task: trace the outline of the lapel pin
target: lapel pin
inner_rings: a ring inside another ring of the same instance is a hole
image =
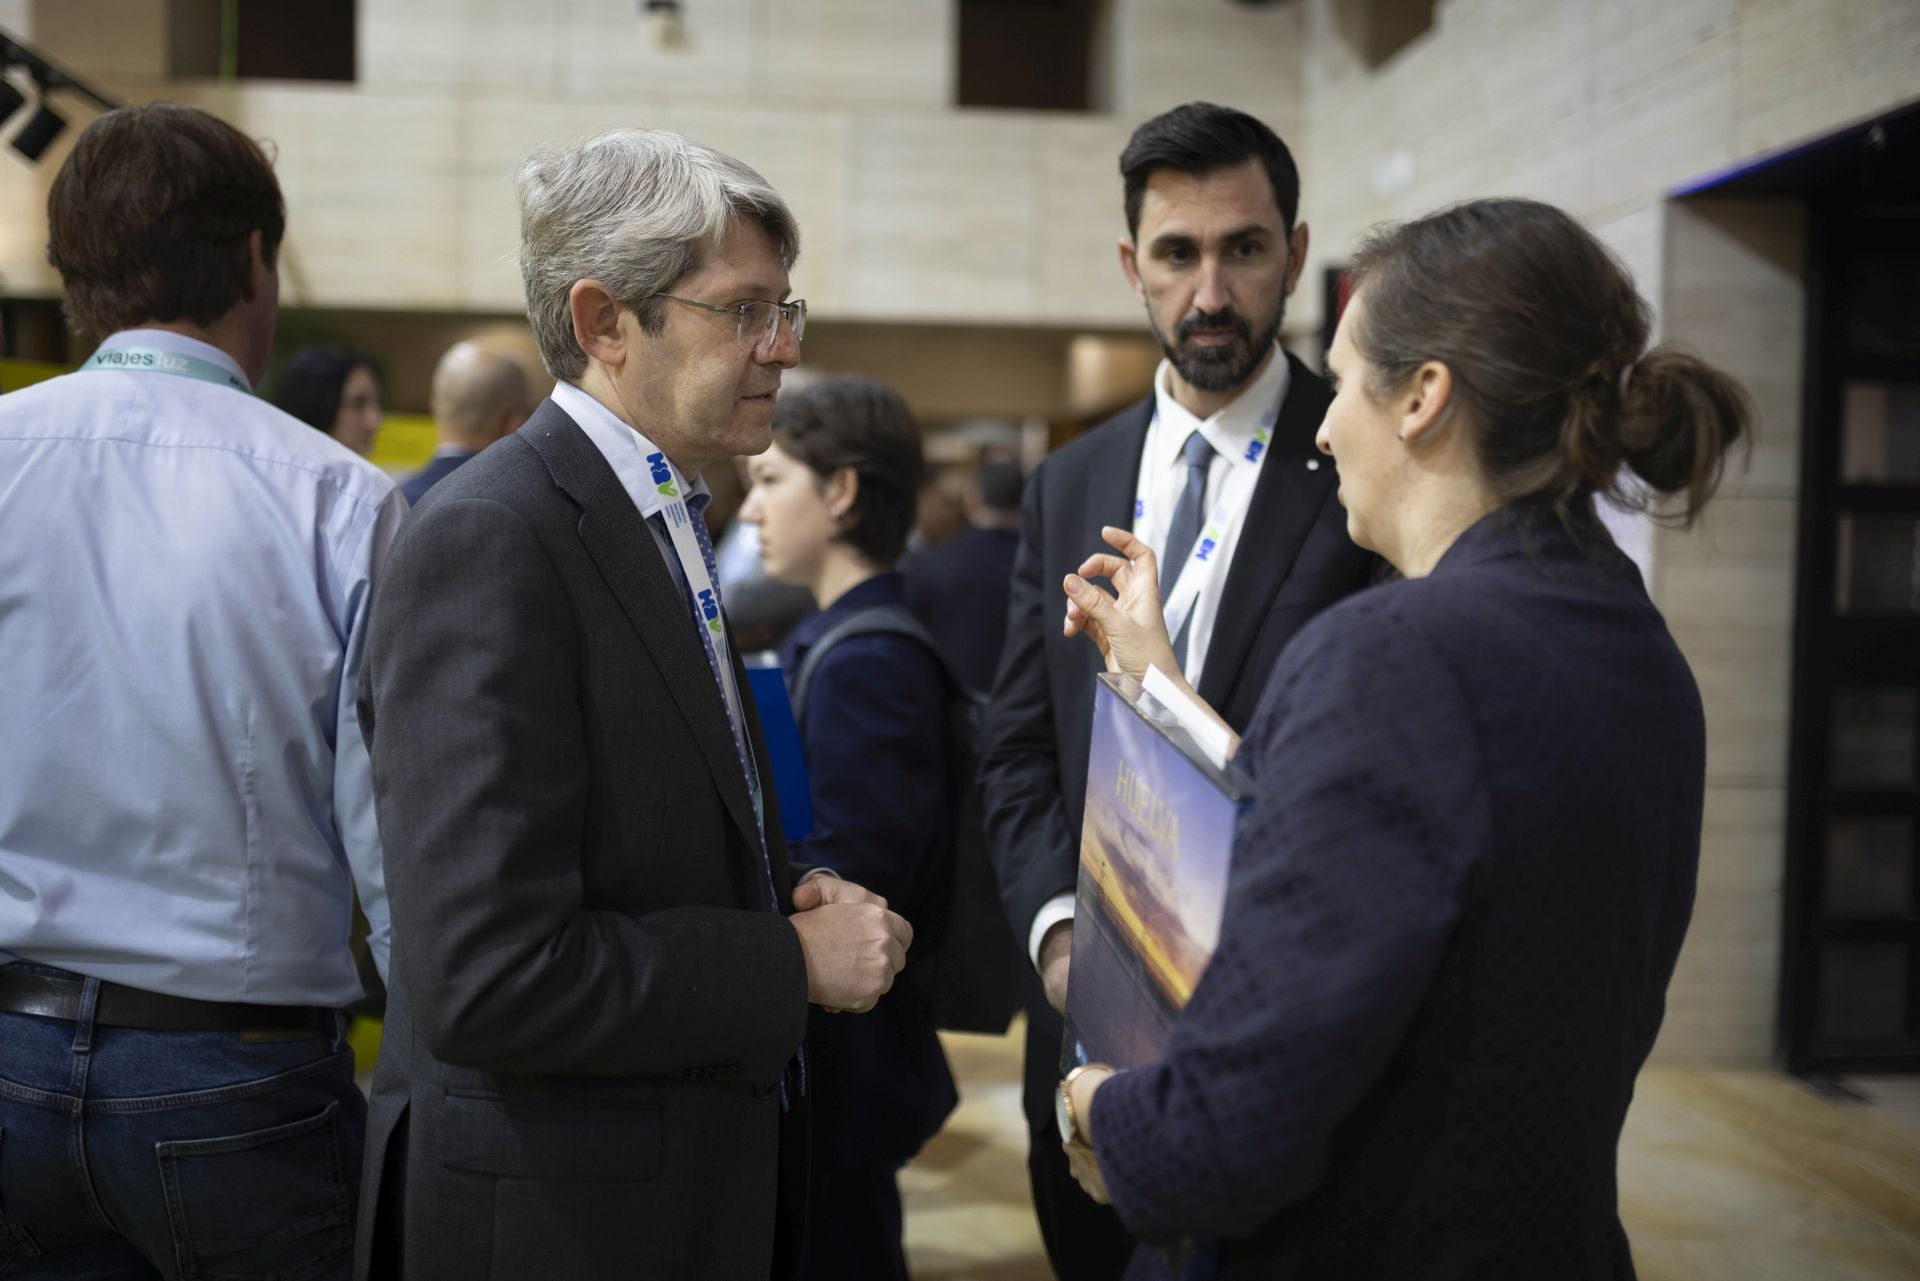
[[[1309,471],[1317,471],[1321,465],[1319,459],[1307,459],[1306,466]]]

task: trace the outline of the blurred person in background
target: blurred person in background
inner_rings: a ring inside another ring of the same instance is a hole
[[[967,526],[967,510],[960,485],[942,469],[930,467],[918,498],[915,523],[908,540],[906,554],[915,558],[928,549],[946,543],[959,535]]]
[[[427,490],[491,444],[518,429],[530,413],[530,388],[518,360],[465,340],[449,348],[434,368],[428,407],[436,429],[438,447],[427,465],[400,486],[410,504],[417,504]],[[355,390],[350,377],[348,402]]]
[[[332,345],[315,345],[299,349],[282,364],[275,377],[270,398],[277,407],[335,439],[362,457],[370,455],[382,418],[381,383],[371,357],[364,352]]]
[[[911,923],[923,921],[944,884],[940,871],[952,857],[953,828],[943,724],[948,711],[947,677],[927,644],[898,634],[861,634],[834,643],[814,663],[800,726],[815,820],[811,835],[791,846],[794,859],[829,867],[876,892]],[[818,642],[865,610],[905,607],[903,577],[892,569],[906,544],[923,470],[920,433],[907,407],[890,388],[866,378],[836,376],[779,400],[771,448],[751,461],[752,485],[740,518],[758,529],[769,577],[806,587],[820,610],[796,627],[780,650],[790,683]],[[898,1171],[940,1127],[958,1099],[926,1002],[909,971],[864,1019],[814,1009],[809,1022],[815,1124],[807,1231],[800,1275],[808,1281],[906,1280]]]
[[[905,565],[906,603],[940,644],[950,664],[972,692],[984,695],[991,687],[1005,635],[1010,578],[1017,545],[1023,477],[1018,463],[1006,457],[988,457],[982,462],[967,487],[968,527],[944,544],[927,548]]]
[[[1248,724],[1282,646],[1319,611],[1371,581],[1378,561],[1351,543],[1334,493],[1335,475],[1314,450],[1313,438],[1332,396],[1324,381],[1278,345],[1286,304],[1298,284],[1308,246],[1308,227],[1298,218],[1299,178],[1288,148],[1267,126],[1240,111],[1194,102],[1141,125],[1120,158],[1125,222],[1118,262],[1165,354],[1150,395],[1045,460],[1027,484],[1011,587],[1006,639],[988,711],[981,773],[988,839],[1011,926],[1036,967],[1029,995],[1025,1102],[1033,1196],[1050,1262],[1067,1281],[1112,1281],[1126,1265],[1134,1244],[1110,1209],[1095,1205],[1073,1181],[1058,1143],[1054,1104],[1073,936],[1072,921],[1098,654],[1062,635],[1058,583],[1097,544],[1102,526],[1125,526],[1162,554],[1168,597],[1184,604],[1174,643],[1187,676],[1237,728]]]
[[[1595,503],[1676,494],[1689,522],[1714,492],[1727,450],[1750,430],[1751,408],[1737,383],[1692,356],[1648,345],[1650,313],[1622,266],[1572,217],[1535,201],[1469,202],[1375,235],[1354,255],[1354,292],[1328,357],[1337,388],[1317,441],[1336,462],[1350,534],[1405,576],[1326,610],[1285,651],[1236,755],[1257,785],[1235,847],[1217,948],[1156,1063],[1116,1074],[1100,1063],[1077,1068],[1059,1088],[1060,1136],[1085,1188],[1116,1206],[1131,1232],[1187,1260],[1179,1276],[1632,1279],[1636,1269],[1617,1211],[1617,1145],[1638,1072],[1654,1043],[1693,903],[1702,829],[1706,731],[1697,683],[1632,561],[1615,546]],[[1161,613],[1152,548],[1112,527],[1110,545],[1066,578],[1067,629],[1090,632],[1113,671],[1162,673],[1186,688]],[[1165,1275],[1143,1250],[1130,1277]],[[1119,599],[1085,581],[1110,578]]]
[[[0,707],[0,961],[0,1272],[12,1277],[348,1276],[366,1114],[339,1010],[361,994],[348,944],[351,886],[367,909],[374,960],[384,972],[390,935],[368,757],[353,708],[371,596],[406,505],[384,473],[251,393],[273,348],[285,206],[269,162],[256,142],[200,109],[155,102],[106,113],[82,133],[49,192],[50,260],[63,277],[68,322],[104,340],[79,372],[0,397],[0,474],[32,481],[0,485],[0,634],[8,691]]]

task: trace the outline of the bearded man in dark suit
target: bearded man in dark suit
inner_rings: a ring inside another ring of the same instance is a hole
[[[1371,581],[1379,562],[1349,541],[1332,468],[1317,452],[1313,439],[1332,395],[1323,380],[1277,345],[1286,302],[1299,284],[1309,231],[1298,219],[1299,176],[1285,144],[1266,125],[1236,110],[1194,102],[1141,125],[1120,160],[1128,231],[1119,241],[1120,265],[1165,353],[1152,393],[1046,460],[1027,484],[1010,594],[1006,640],[989,707],[982,771],[989,841],[1009,918],[1036,967],[1029,995],[1025,1101],[1030,1130],[1029,1170],[1042,1233],[1055,1272],[1070,1281],[1108,1281],[1121,1275],[1134,1244],[1110,1209],[1095,1205],[1072,1180],[1057,1132],[1054,1105],[1072,941],[1071,928],[1098,652],[1062,635],[1062,579],[1104,546],[1102,526],[1126,527],[1161,553],[1162,593],[1183,670],[1201,695],[1237,729],[1245,729],[1283,645],[1314,614]]]

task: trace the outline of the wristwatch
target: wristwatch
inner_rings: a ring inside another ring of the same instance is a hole
[[[1071,1091],[1078,1077],[1087,1071],[1093,1064],[1083,1064],[1072,1069],[1056,1089],[1056,1120],[1063,1143],[1085,1147],[1089,1146],[1081,1130],[1072,1099]]]

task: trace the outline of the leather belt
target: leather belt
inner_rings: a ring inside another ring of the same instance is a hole
[[[102,981],[95,1011],[97,1025],[150,1030],[282,1031],[303,1030],[331,1036],[336,1015],[329,1009],[214,1002],[165,995]],[[0,1011],[71,1021],[80,1017],[84,980],[41,975],[10,965],[0,966]]]

